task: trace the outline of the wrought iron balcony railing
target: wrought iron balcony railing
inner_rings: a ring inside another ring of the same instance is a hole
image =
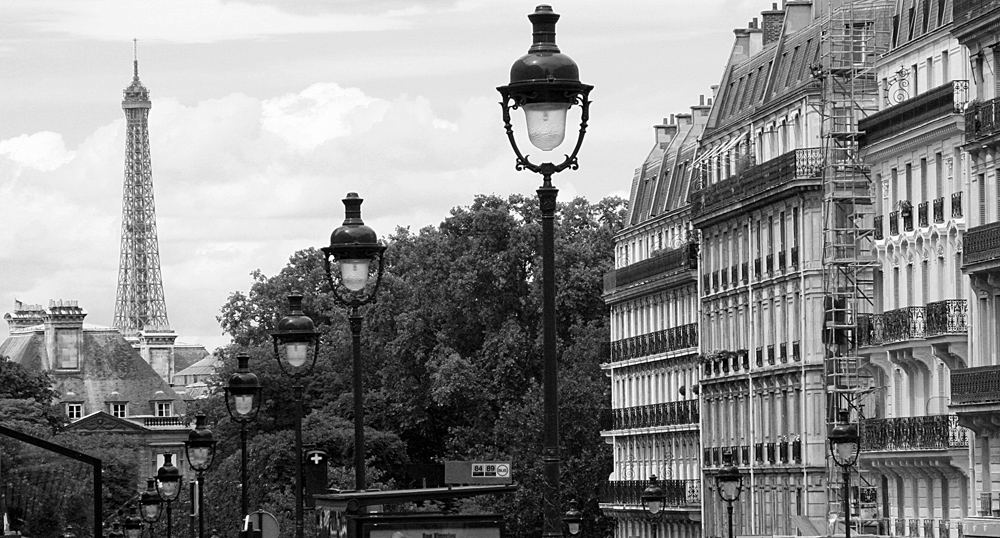
[[[974,227],[966,232],[963,239],[964,246],[963,257],[963,265],[992,261],[1000,259],[1000,221]]]
[[[929,217],[928,213],[929,205],[927,201],[918,203],[918,226],[923,227],[929,226]]]
[[[697,266],[697,259],[699,246],[697,242],[689,242],[678,248],[658,252],[649,258],[609,272],[604,275],[604,292],[609,293],[618,288],[661,275],[678,272],[693,271]]]
[[[913,213],[912,206],[908,200],[903,201],[904,205],[900,211],[900,216],[902,221],[902,225],[903,231],[913,231]]]
[[[957,415],[933,415],[929,416],[876,419],[866,419],[861,422],[861,452],[890,451],[912,451],[957,448],[967,448],[969,441],[968,430],[959,425]]]
[[[698,333],[697,322],[685,325],[610,342],[608,360],[617,361],[694,347],[698,346]]]
[[[899,211],[893,211],[889,213],[889,229],[890,235],[899,235]]]
[[[744,349],[733,351],[716,351],[701,356],[700,360],[703,365],[704,376],[708,377],[720,374],[728,374],[731,370],[734,372],[749,369],[749,360],[748,351]]]
[[[986,492],[980,492],[979,497],[979,505],[977,515],[981,517],[1000,517],[1000,493]]]
[[[883,219],[883,215],[875,215],[873,224],[874,230],[874,237],[876,240],[880,240],[884,238]]]
[[[699,479],[674,480],[667,479],[657,481],[665,496],[664,503],[665,507],[684,508],[697,508],[701,503],[701,484]],[[623,481],[608,481],[602,489],[600,496],[600,503],[641,506],[641,494],[650,483],[646,480],[625,480]]]
[[[674,425],[697,424],[699,420],[699,413],[698,400],[693,399],[614,409],[602,409],[600,419],[600,426],[602,430],[620,430],[638,428],[647,428]]]
[[[966,110],[965,117],[966,142],[973,142],[987,138],[997,133],[1000,128],[1000,98],[996,98],[985,101],[974,101]]]
[[[893,310],[884,313],[884,334],[885,342],[895,342],[925,337],[925,307],[921,306],[912,306]]]
[[[967,320],[968,316],[968,305],[966,299],[952,299],[930,303],[926,304],[925,332],[927,337],[945,334],[966,334],[968,330]]]
[[[933,200],[933,223],[944,223],[944,196],[937,198]]]
[[[861,144],[867,146],[932,120],[962,112],[968,100],[968,80],[955,80],[930,89],[860,120],[859,129],[862,133]]]
[[[962,195],[962,191],[959,191],[951,194],[951,218],[963,218]]]
[[[1000,404],[1000,365],[991,365],[951,370],[950,376],[952,405],[961,404]]]
[[[782,186],[797,179],[820,179],[823,163],[822,148],[809,148],[791,151],[770,160],[749,168],[736,175],[711,185],[700,185],[690,196],[692,207],[692,215],[696,217],[702,214],[730,206],[734,203],[759,194],[773,188]]]

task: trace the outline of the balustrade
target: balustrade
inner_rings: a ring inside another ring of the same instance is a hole
[[[933,200],[933,223],[944,223],[944,196],[937,198]]]
[[[950,299],[926,304],[926,336],[945,334],[965,334],[968,330],[967,322],[968,314],[968,305],[966,299]]]
[[[880,419],[866,419],[860,422],[861,452],[886,451],[904,451],[958,448],[967,448],[969,440],[968,429],[959,426],[957,415],[932,415],[928,416],[890,418]]]
[[[685,325],[614,341],[610,343],[610,361],[617,361],[694,347],[698,344],[697,323],[692,323]]]
[[[665,494],[664,505],[668,507],[698,507],[701,502],[701,484],[699,479],[686,479],[682,480],[668,479],[658,480],[659,486]],[[641,495],[649,484],[648,480],[626,480],[622,481],[608,481],[602,489],[599,502],[613,504],[642,506]]]

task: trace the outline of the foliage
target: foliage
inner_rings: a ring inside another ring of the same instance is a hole
[[[542,477],[541,466],[541,219],[536,200],[515,194],[507,198],[479,195],[469,207],[457,207],[438,227],[427,227],[416,233],[402,227],[389,236],[384,279],[377,304],[366,310],[362,336],[367,461],[374,486],[397,487],[408,484],[407,464],[441,463],[451,459],[513,459],[515,481],[522,486],[516,494],[464,503],[501,511],[513,535],[530,535],[540,526]],[[350,486],[353,443],[350,342],[344,309],[333,303],[319,253],[314,248],[293,253],[287,266],[271,278],[255,270],[249,292],[233,292],[220,311],[219,321],[234,343],[220,352],[227,366],[215,382],[222,383],[233,370],[237,351],[251,354],[251,367],[265,386],[260,418],[250,431],[251,506],[285,507],[279,519],[288,517],[293,461],[289,434],[295,420],[293,383],[280,372],[272,355],[269,332],[286,309],[286,296],[292,289],[304,293],[304,311],[314,319],[323,339],[315,374],[305,379],[305,440],[329,450],[335,486]],[[593,205],[580,198],[561,204],[557,213],[555,269],[560,392],[563,512],[570,498],[578,498],[588,520],[583,531],[601,536],[601,521],[596,516],[596,489],[610,470],[610,455],[599,435],[598,416],[610,399],[597,352],[607,337],[606,310],[601,299],[603,274],[610,269],[613,236],[624,220],[624,200],[611,197]],[[220,395],[198,404],[217,421],[217,438],[221,438],[219,471],[209,474],[212,490],[237,491],[232,477],[239,475],[239,428],[229,421]],[[238,495],[230,495],[218,512],[229,518],[238,511]]]

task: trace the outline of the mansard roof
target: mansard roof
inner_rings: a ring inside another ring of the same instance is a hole
[[[893,19],[893,33],[891,45],[892,49],[900,48],[951,23],[953,19],[953,0],[897,0]]]

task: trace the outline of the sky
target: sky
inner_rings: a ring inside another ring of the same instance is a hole
[[[160,256],[168,317],[181,342],[204,344],[210,351],[229,342],[215,318],[232,292],[249,290],[252,270],[274,276],[298,249],[328,245],[330,232],[343,222],[343,196],[352,191],[364,198],[363,219],[383,238],[402,226],[413,231],[442,222],[454,207],[469,205],[476,194],[533,194],[540,176],[514,170],[514,158],[504,132],[496,87],[507,83],[510,65],[531,45],[530,14],[537,3],[512,0],[143,0],[4,0],[0,5],[0,313],[11,312],[15,301],[47,305],[50,300],[76,300],[88,313],[87,324],[112,325],[118,271],[125,138],[121,91],[132,81],[133,39],[138,39],[139,77],[151,94],[149,129]],[[582,82],[594,85],[588,132],[579,157],[580,168],[555,175],[562,202],[579,195],[593,201],[612,195],[627,197],[633,173],[654,145],[653,127],[671,114],[686,112],[719,81],[733,44],[733,31],[772,6],[762,0],[567,0],[557,3],[557,44],[579,64]],[[560,160],[565,144],[550,154],[527,151],[540,160]],[[571,114],[568,130],[574,134],[579,118]],[[0,322],[0,340],[7,335],[7,324]]]

